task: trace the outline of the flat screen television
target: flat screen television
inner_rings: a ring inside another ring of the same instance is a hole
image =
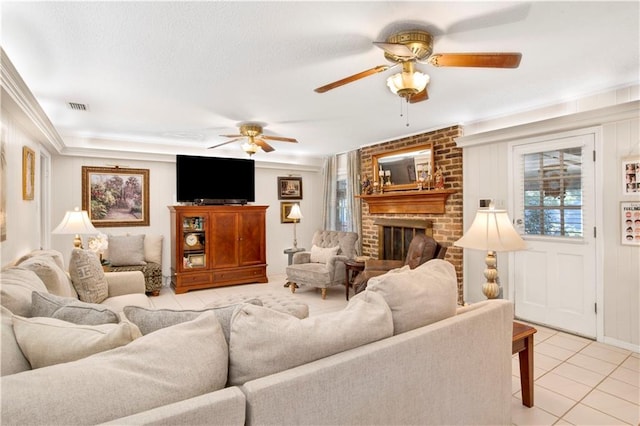
[[[254,160],[197,156],[176,155],[177,202],[191,202],[209,204],[238,203],[243,201],[250,202],[255,201],[255,167]]]

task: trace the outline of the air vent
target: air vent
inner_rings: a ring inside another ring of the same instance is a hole
[[[70,102],[68,102],[68,105],[70,109],[78,111],[87,111],[89,110],[88,105],[80,103]]]

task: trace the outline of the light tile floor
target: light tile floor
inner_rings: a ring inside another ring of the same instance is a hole
[[[514,425],[640,425],[640,354],[548,328],[532,324],[538,330],[534,337],[534,407],[528,408],[522,405],[520,385],[518,354],[514,355],[512,362],[512,421]]]
[[[534,325],[538,331],[534,336],[534,407],[528,408],[521,404],[518,354],[514,355],[512,362],[512,421],[514,425],[640,425],[640,354],[541,326]],[[283,287],[285,275],[269,276],[269,283],[241,285],[194,291],[177,295],[168,287],[163,287],[160,296],[150,299],[157,308],[198,309],[220,298],[239,295],[280,294],[290,294],[290,290]],[[304,287],[296,290],[296,297],[309,306],[310,315],[338,311],[346,306],[344,287],[336,286],[328,289],[327,298],[322,300],[319,292],[314,289]]]

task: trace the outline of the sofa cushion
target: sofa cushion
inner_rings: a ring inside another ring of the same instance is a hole
[[[424,326],[448,317],[455,315],[457,306],[457,280],[454,266],[448,262],[437,258],[426,262],[412,270],[407,266],[370,279],[365,292],[374,292],[382,295],[391,309],[393,316],[394,334],[399,334],[409,330]]]
[[[55,262],[60,269],[65,270],[65,266],[63,256],[59,251],[49,249],[47,250],[34,250],[26,254],[21,257],[16,262],[16,266],[27,260],[33,257],[39,257],[41,256],[49,258]]]
[[[235,304],[221,307],[213,307],[201,310],[182,310],[160,309],[150,309],[134,306],[126,306],[123,310],[125,316],[128,320],[137,325],[143,335],[148,334],[160,329],[195,319],[204,312],[210,311],[214,313],[220,325],[227,343],[229,342],[231,316],[235,310],[240,304]],[[262,306],[262,302],[257,299],[251,299],[244,302],[260,306]]]
[[[205,313],[195,320],[166,328],[139,338],[127,345],[72,362],[2,377],[1,419],[3,424],[93,424],[105,422],[221,389],[227,380],[228,352],[222,331],[213,313]]]
[[[85,302],[92,303],[99,303],[105,300],[108,296],[108,286],[101,263],[97,255],[90,250],[74,249],[71,255],[69,267],[69,271],[73,285],[78,294],[79,299]]]
[[[131,235],[119,236],[109,235],[109,263],[114,266],[135,265],[146,265],[145,259],[144,244],[145,235],[143,233],[139,235]]]
[[[21,269],[18,267],[9,267],[4,269],[0,273],[0,297],[1,305],[5,307],[15,314],[23,316],[30,316],[32,299],[31,292],[36,291],[47,292],[47,288],[34,271]]]
[[[118,324],[105,324],[92,326],[75,324],[52,318],[37,317],[27,318],[13,315],[13,327],[17,342],[26,358],[34,369],[81,359],[93,354],[125,345],[142,335],[136,326],[128,322],[122,322]]]
[[[355,347],[391,336],[394,332],[390,309],[379,294],[370,293],[358,295],[350,300],[346,308],[341,311],[301,319],[263,307],[247,304],[240,306],[233,314],[231,322],[231,330],[229,350],[229,385],[239,385],[251,380],[281,371]]]
[[[13,315],[9,310],[2,306],[1,313],[0,347],[1,351],[0,358],[0,375],[3,376],[17,373],[31,369],[31,367],[21,350],[17,342],[13,328]]]
[[[340,248],[339,246],[323,248],[313,245],[311,249],[310,256],[310,262],[317,263],[327,263],[331,257],[336,256]]]
[[[163,235],[146,234],[144,237],[144,261],[149,262],[155,263],[161,265],[162,263],[162,253]]]
[[[111,323],[118,323],[120,319],[117,313],[104,306],[97,304],[86,303],[73,298],[67,298],[56,296],[48,293],[36,292],[32,292],[32,307],[31,316],[36,317],[48,317],[82,325],[97,325]]]
[[[30,270],[36,273],[41,280],[45,285],[49,293],[64,297],[75,297],[75,293],[72,289],[71,281],[65,271],[58,266],[51,256],[34,256],[25,260],[18,265],[18,268]]]

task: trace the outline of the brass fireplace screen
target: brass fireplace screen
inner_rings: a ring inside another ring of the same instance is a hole
[[[382,259],[405,260],[409,245],[414,235],[419,233],[423,233],[429,236],[433,236],[433,221],[422,219],[399,219],[379,218],[374,221],[374,225],[378,225],[378,258]]]

